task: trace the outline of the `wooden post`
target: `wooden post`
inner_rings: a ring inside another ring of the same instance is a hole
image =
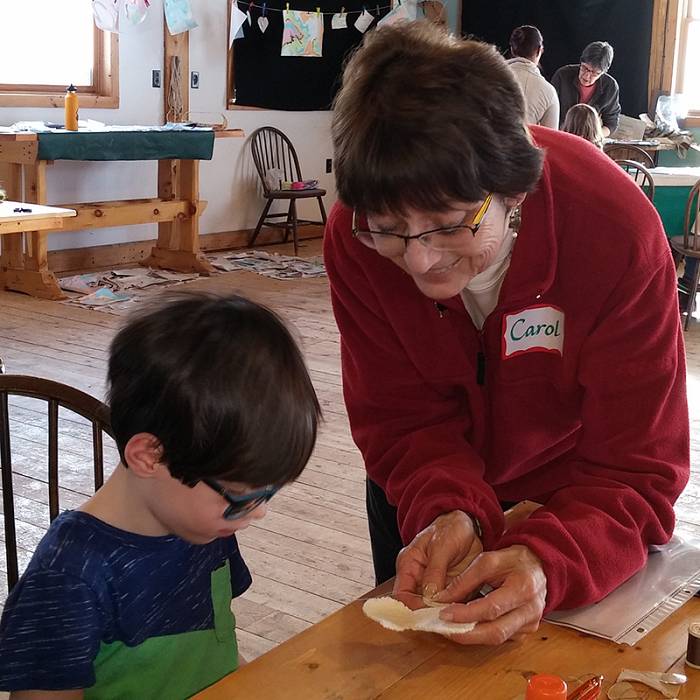
[[[19,269],[23,268],[23,251],[24,233],[4,235],[0,241],[1,250],[0,257],[0,270],[5,271],[10,268]],[[0,166],[0,183],[5,191],[9,200],[22,201],[22,166],[17,163],[2,162]]]
[[[33,164],[24,166],[25,172],[24,195],[25,201],[40,204],[46,204],[46,161],[37,161]],[[47,236],[47,231],[34,231],[27,234],[27,255],[25,259],[25,269],[37,270],[48,269]]]
[[[0,272],[5,273],[12,269],[23,269],[23,261],[24,233],[5,235],[0,242],[1,249],[0,258]],[[16,163],[2,163],[2,170],[0,170],[0,181],[10,200],[21,201],[21,192],[22,166]],[[3,279],[0,288],[7,285],[6,275],[2,274]]]
[[[199,160],[180,160],[180,197],[190,203],[190,209],[189,216],[181,220],[179,225],[180,233],[179,249],[185,251],[192,252],[199,256],[199,220],[201,212],[199,198]]]
[[[185,32],[172,36],[165,26],[164,55],[164,122],[182,122],[188,120],[189,106],[189,33]],[[179,82],[174,70],[175,66],[178,66]]]
[[[207,202],[199,201],[199,160],[159,160],[158,183],[159,198],[185,203],[188,212],[179,214],[176,220],[159,223],[158,240],[151,253],[141,264],[153,267],[205,274],[209,274],[215,269],[201,253],[199,247],[199,218]]]
[[[181,198],[181,194],[178,190],[180,161],[176,160],[162,160],[158,162],[158,197],[164,200],[170,201]],[[157,247],[165,249],[172,249],[179,248],[180,239],[179,228],[179,221],[162,222],[158,224],[158,242]]]
[[[14,275],[7,273],[6,282],[8,288],[35,296],[48,299],[63,299],[67,296],[61,291],[58,281],[48,267],[47,230],[27,232],[26,237],[27,248],[21,272]],[[46,171],[47,161],[37,160],[23,166],[24,178],[23,200],[29,203],[46,204]]]
[[[652,37],[649,67],[648,90],[648,104],[649,114],[653,119],[658,95],[671,93],[674,79],[673,71],[676,46],[681,18],[680,6],[682,0],[654,0],[653,8]]]

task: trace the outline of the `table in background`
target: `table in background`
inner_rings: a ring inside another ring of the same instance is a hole
[[[689,192],[692,187],[700,178],[700,167],[658,167],[650,170],[655,186],[654,204],[662,220],[667,237],[683,235],[685,208]]]
[[[676,146],[672,140],[659,137],[658,139],[640,140],[610,139],[605,139],[605,146],[613,146],[623,148],[630,146],[640,148],[649,154],[655,165],[658,161],[658,153],[664,151],[672,151],[677,150]],[[689,145],[689,149],[700,151],[700,144],[694,143]],[[631,160],[635,160],[634,154],[630,152],[629,156],[623,156]]]
[[[31,133],[0,133],[0,180],[10,198],[44,205],[48,199],[46,170],[56,160],[105,161],[130,160],[158,160],[157,198],[64,204],[59,206],[77,211],[68,229],[72,231],[139,224],[158,223],[158,239],[150,255],[143,263],[152,267],[208,274],[213,268],[199,251],[199,218],[207,203],[199,198],[199,160],[212,158],[214,137],[244,137],[242,129],[228,129],[223,131],[162,129],[142,131],[125,130]],[[48,264],[47,234],[52,230],[35,227],[26,234],[26,246],[22,232],[3,236],[0,260],[0,287],[51,299],[65,298]]]
[[[642,639],[635,647],[623,646],[547,623],[520,642],[507,642],[499,647],[461,646],[435,634],[390,632],[363,615],[361,599],[352,603],[233,673],[194,697],[198,700],[222,700],[260,698],[267,700],[298,698],[305,700],[368,700],[380,697],[384,700],[424,700],[429,697],[444,700],[512,700],[524,694],[527,677],[533,673],[553,673],[572,681],[586,675],[605,675],[604,691],[615,681],[621,668],[662,671],[673,670],[688,674],[688,683],[679,694],[680,700],[700,699],[700,670],[684,667],[688,623],[700,617],[700,599],[693,598]],[[368,595],[384,594],[390,589],[385,584]]]

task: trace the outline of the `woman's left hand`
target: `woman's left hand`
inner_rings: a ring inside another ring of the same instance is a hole
[[[483,549],[481,542],[476,534],[473,520],[465,512],[453,511],[439,516],[414,538],[412,542],[402,549],[397,558],[393,595],[411,608],[423,607],[423,596],[431,598],[439,591],[444,589],[447,584],[458,572],[450,569],[464,569]]]
[[[440,617],[446,621],[478,623],[472,631],[459,635],[450,635],[450,639],[462,644],[475,644],[496,645],[537,630],[545,607],[547,588],[546,576],[539,559],[527,546],[515,545],[502,550],[483,552],[460,575],[453,579],[445,589],[433,597],[436,602],[455,603],[441,611]],[[486,584],[494,589],[484,597],[465,603],[458,603]]]

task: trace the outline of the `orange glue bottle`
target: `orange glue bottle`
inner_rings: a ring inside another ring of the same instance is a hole
[[[528,682],[527,691],[525,697],[526,700],[566,700],[567,696],[567,684],[558,676],[543,674],[531,676]]]
[[[76,88],[71,84],[68,88],[64,99],[65,113],[65,130],[78,131],[78,114],[79,102]]]

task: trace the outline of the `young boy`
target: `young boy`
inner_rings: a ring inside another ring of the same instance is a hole
[[[108,376],[112,426],[121,461],[103,487],[78,510],[65,512],[54,521],[8,600],[0,623],[0,690],[10,690],[12,700],[94,698],[184,699],[236,669],[239,660],[230,600],[246,591],[252,581],[233,534],[265,514],[266,504],[279,487],[300,475],[314,447],[320,408],[299,350],[284,324],[269,310],[242,298],[190,293],[170,299],[130,320],[111,344]]]

